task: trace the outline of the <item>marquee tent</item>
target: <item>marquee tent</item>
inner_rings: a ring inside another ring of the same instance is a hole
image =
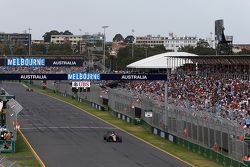
[[[152,56],[135,62],[128,65],[127,64],[127,68],[149,69],[152,68],[158,69],[161,68],[170,68],[172,69],[184,65],[182,64],[190,63],[194,63],[187,57],[194,57],[199,55],[192,54],[185,52],[166,52],[168,53],[164,53]],[[186,57],[185,59],[183,58],[176,58],[179,57]]]

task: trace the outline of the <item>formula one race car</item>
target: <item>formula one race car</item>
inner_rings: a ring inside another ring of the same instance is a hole
[[[31,92],[33,92],[33,89],[31,88],[27,88],[26,91]]]
[[[122,137],[118,135],[113,131],[108,131],[104,136],[104,140],[106,140],[108,142],[122,142]]]

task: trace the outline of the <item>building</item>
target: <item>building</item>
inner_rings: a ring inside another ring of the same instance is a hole
[[[71,45],[77,45],[78,43],[79,42],[83,40],[83,37],[80,35],[51,35],[51,43],[56,44],[57,44],[71,43]]]
[[[250,51],[250,44],[233,44],[233,51],[234,53],[238,53],[245,50],[246,51]]]
[[[44,42],[44,40],[32,40],[32,42],[30,43],[35,44],[44,44],[49,45],[49,42]]]
[[[96,34],[90,35],[86,35],[88,34],[82,36],[84,42],[91,44],[102,43],[104,38],[104,35],[100,33]]]
[[[31,34],[27,33],[0,33],[0,43],[8,43],[10,45],[14,45],[18,44],[29,45],[29,44],[31,40]]]
[[[164,47],[165,45],[166,50],[177,52],[179,48],[187,46],[191,46],[196,47],[199,40],[196,36],[194,37],[190,37],[186,36],[182,37],[177,37],[172,34],[174,33],[170,33],[169,37],[166,37],[164,43]]]
[[[195,47],[197,46],[198,38],[196,37],[189,37],[186,36],[182,37],[166,37],[164,45],[166,49],[166,50],[175,51],[175,52],[182,47],[190,46]]]
[[[177,37],[172,34],[174,33],[170,33],[169,36],[170,37],[161,37],[160,35],[156,36],[148,35],[144,37],[136,37],[136,45],[139,46],[144,47],[148,46],[150,47],[163,46],[167,49],[166,50],[174,51],[178,51],[179,48],[183,47],[188,45],[196,47],[195,46],[197,45],[198,39],[197,37],[186,37],[188,36],[181,37]]]
[[[51,35],[51,43],[56,44],[61,44],[70,42],[72,46],[73,45],[77,45],[80,41],[82,41],[88,44],[95,44],[99,42],[99,43],[103,41],[103,34],[99,33],[98,34],[88,35]]]
[[[164,45],[165,37],[161,37],[160,35],[156,36],[149,35],[142,37],[143,36],[139,37],[136,37],[136,41],[135,42],[137,46],[146,47],[154,47]]]

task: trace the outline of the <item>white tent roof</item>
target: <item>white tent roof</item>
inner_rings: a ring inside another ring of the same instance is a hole
[[[199,55],[192,54],[185,52],[166,52],[168,53],[164,53],[149,57],[135,62],[128,65],[127,64],[127,68],[164,68],[175,68],[182,65],[186,63],[192,63],[189,61],[190,62],[186,62],[188,61],[181,58],[175,59],[171,58],[173,57],[184,56],[186,57],[191,56],[197,56]]]

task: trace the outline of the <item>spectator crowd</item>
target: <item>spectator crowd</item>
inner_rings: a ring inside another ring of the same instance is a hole
[[[207,77],[204,77],[196,75],[182,75],[174,74],[169,77],[167,89],[168,103],[183,107],[184,108],[191,111],[203,111],[208,112],[222,118],[237,122],[245,128],[250,126],[250,81],[241,79],[229,79],[220,77],[215,75]],[[155,81],[136,81],[124,82],[117,84],[120,86],[134,94],[137,99],[140,95],[154,100],[161,105],[164,105],[165,97],[165,88],[164,81]],[[0,73],[59,73],[86,72],[88,67],[16,67],[0,67]],[[110,85],[111,81],[102,81],[99,85]],[[126,70],[120,73],[127,73]]]
[[[245,128],[250,126],[250,80],[234,79],[235,80],[230,79],[222,78],[214,76],[207,77],[195,76],[196,75],[190,76],[186,75],[186,76],[173,75],[169,78],[168,85],[168,102],[185,108],[185,109],[210,112],[210,113],[222,118],[237,122]],[[158,102],[164,102],[165,91],[164,82],[162,81],[133,81],[126,83],[124,87],[129,91],[133,92],[136,94],[140,94],[144,97],[152,98]]]

